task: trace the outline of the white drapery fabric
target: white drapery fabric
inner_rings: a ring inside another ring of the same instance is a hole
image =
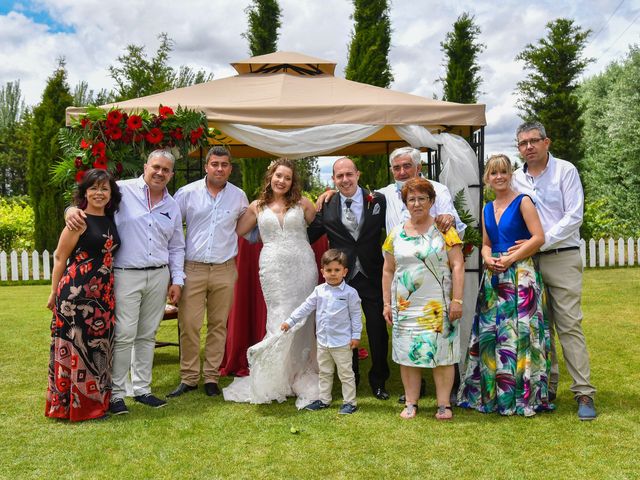
[[[326,154],[330,153],[340,148],[354,144],[372,135],[384,127],[380,126],[344,124],[325,125],[305,128],[276,130],[249,125],[237,124],[221,124],[215,126],[224,133],[248,145],[277,156],[293,159]]]

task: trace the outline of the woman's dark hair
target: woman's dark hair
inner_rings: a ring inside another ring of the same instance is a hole
[[[101,169],[92,169],[88,170],[78,185],[74,197],[74,204],[79,208],[84,210],[87,206],[86,193],[90,187],[97,183],[109,183],[111,191],[111,197],[105,208],[105,215],[112,216],[118,211],[120,202],[122,197],[118,186],[114,178],[108,171]]]
[[[426,194],[430,201],[434,202],[436,197],[435,190],[431,183],[427,180],[421,177],[414,177],[406,182],[403,186],[401,192],[402,201],[406,204],[407,197],[410,192],[414,192],[419,193]]]
[[[271,162],[265,175],[263,187],[258,199],[258,207],[261,208],[273,201],[274,195],[271,185],[271,181],[276,169],[280,166],[284,166],[288,168],[292,171],[292,181],[290,190],[285,195],[285,200],[287,209],[294,207],[298,204],[302,197],[300,181],[296,170],[295,163],[291,160],[284,158],[280,158]]]

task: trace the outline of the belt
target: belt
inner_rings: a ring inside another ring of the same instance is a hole
[[[166,263],[165,265],[156,266],[140,267],[113,267],[118,270],[131,271],[144,271],[161,269],[167,267]]]
[[[543,251],[537,252],[541,255],[557,254],[564,251],[577,250],[581,249],[580,248],[579,246],[571,246],[569,247],[565,247]]]

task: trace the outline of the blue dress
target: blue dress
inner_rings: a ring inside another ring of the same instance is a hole
[[[465,374],[458,395],[458,405],[476,409],[484,413],[495,412],[505,415],[516,414],[530,416],[539,411],[553,409],[548,400],[548,379],[550,368],[550,337],[548,324],[543,313],[543,295],[542,280],[534,265],[531,257],[513,263],[504,273],[495,274],[485,268],[480,287],[467,357]],[[505,210],[498,223],[495,218],[492,201],[484,207],[485,228],[491,242],[493,256],[504,254],[518,240],[531,238],[520,210],[520,206],[524,195],[519,194]]]

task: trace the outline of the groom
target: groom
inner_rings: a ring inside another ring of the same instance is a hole
[[[386,202],[384,196],[373,194],[358,185],[360,173],[351,159],[344,157],[334,162],[332,179],[340,194],[332,197],[322,208],[308,230],[309,240],[311,244],[326,232],[331,248],[336,248],[345,252],[349,262],[348,284],[357,290],[362,302],[362,307],[366,320],[366,328],[372,360],[372,366],[368,376],[373,395],[380,400],[387,400],[389,395],[385,388],[385,383],[389,376],[389,367],[387,362],[388,346],[388,331],[382,314],[383,308],[381,279],[382,275],[383,260],[381,248],[381,236],[385,226]],[[357,348],[353,356],[354,373],[359,380]]]

